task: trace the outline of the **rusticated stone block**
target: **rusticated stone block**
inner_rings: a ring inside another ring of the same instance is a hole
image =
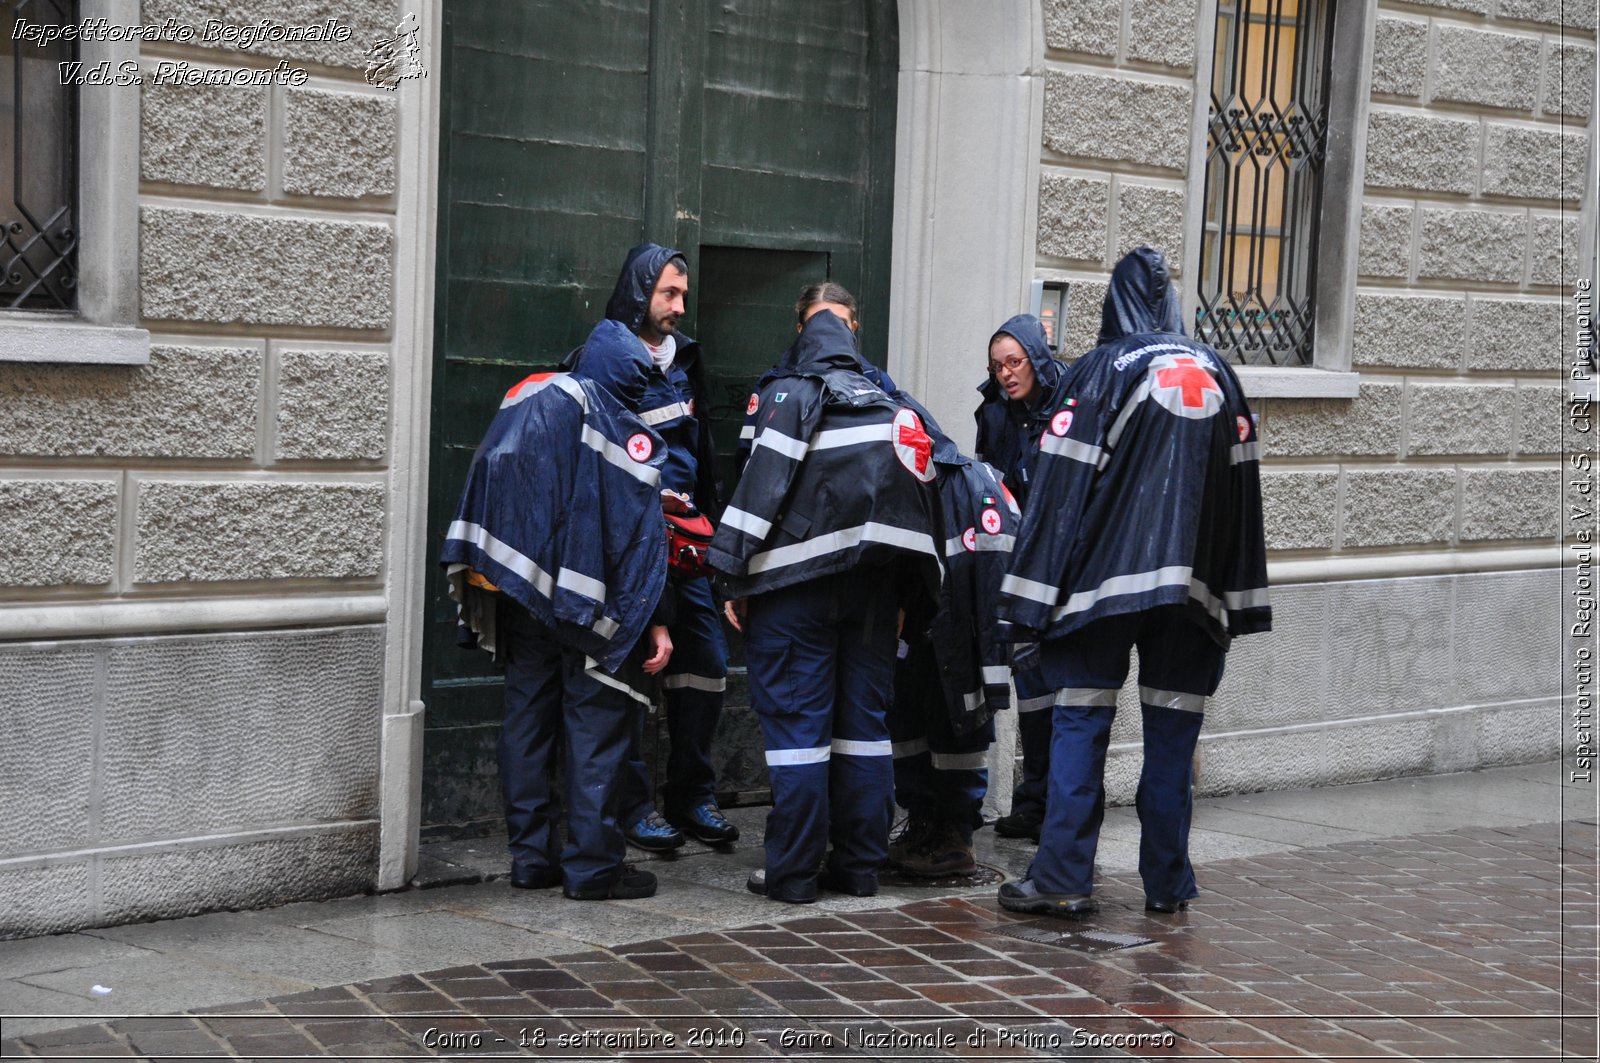
[[[381,39],[392,39],[403,13],[395,0],[350,0],[333,7],[308,0],[142,0],[143,23],[164,23],[169,17],[195,30],[194,44],[227,52],[245,52],[336,67],[362,69],[366,63],[365,50]],[[302,37],[310,27],[325,27],[330,18],[330,10],[335,10],[335,31],[324,40],[274,40],[269,37],[245,41],[239,31],[258,29],[264,20],[281,29],[295,28]]]
[[[1507,469],[1469,469],[1464,472],[1461,539],[1466,540],[1498,540],[1553,539],[1560,529],[1561,471],[1555,468]]]
[[[1109,286],[1104,282],[1075,280],[1070,284],[1066,317],[1066,325],[1060,350],[1061,357],[1077,358],[1097,345],[1103,302]]]
[[[1475,191],[1479,129],[1478,122],[1375,110],[1369,115],[1366,182],[1369,187],[1412,189],[1466,195]]]
[[[1498,21],[1515,19],[1555,26],[1564,26],[1591,34],[1595,32],[1597,12],[1595,0],[1500,0],[1496,14]]]
[[[1141,245],[1149,245],[1162,251],[1169,262],[1182,262],[1185,201],[1185,193],[1180,189],[1134,183],[1125,180],[1119,185],[1118,198],[1119,221],[1117,257]]]
[[[1579,132],[1565,133],[1490,123],[1487,130],[1484,151],[1483,192],[1487,194],[1542,199],[1562,199],[1576,203],[1582,195],[1588,135]]]
[[[1451,576],[1341,581],[1330,584],[1326,603],[1325,666],[1334,680],[1329,716],[1359,717],[1445,706],[1454,704],[1450,631],[1455,585]]]
[[[93,736],[96,677],[95,651],[78,642],[49,644],[8,644],[0,648],[0,704],[6,705],[6,742],[0,742],[0,801],[8,811],[0,820],[0,854],[8,856],[84,846],[90,839],[90,796],[94,777]]]
[[[1187,86],[1120,77],[1072,72],[1050,72],[1045,93],[1044,144],[1050,151],[1079,158],[1134,162],[1184,173],[1188,165],[1191,91]]]
[[[1518,386],[1518,451],[1523,454],[1556,454],[1562,451],[1562,432],[1566,411],[1566,405],[1560,386],[1525,385]]]
[[[1429,279],[1453,279],[1513,283],[1521,281],[1528,224],[1525,214],[1463,209],[1425,209],[1422,214],[1419,260],[1419,277]]]
[[[1578,217],[1563,218],[1553,215],[1535,215],[1532,222],[1531,283],[1535,285],[1557,287],[1569,290],[1580,275],[1578,258],[1581,241],[1581,229]]]
[[[1130,29],[1127,51],[1128,58],[1188,70],[1194,67],[1196,8],[1195,0],[1129,0]]]
[[[107,841],[194,836],[272,825],[360,820],[376,816],[383,649],[379,626],[258,634],[246,636],[117,639],[108,649],[102,758],[103,834]]]
[[[1408,423],[1409,453],[1417,455],[1461,454],[1507,454],[1512,446],[1512,419],[1516,404],[1515,387],[1462,384],[1419,384],[1412,387],[1410,395],[1410,415]]]
[[[291,579],[359,579],[376,577],[381,570],[385,493],[382,484],[356,483],[147,481],[141,485],[137,514],[138,536],[134,580],[141,583]]]
[[[1427,22],[1403,18],[1379,16],[1375,27],[1372,92],[1419,98],[1424,88],[1427,60]]]
[[[1332,548],[1335,544],[1338,510],[1338,473],[1334,471],[1282,471],[1264,470],[1261,477],[1263,513],[1267,548],[1275,550]]]
[[[1564,303],[1553,299],[1495,299],[1473,296],[1467,347],[1467,368],[1475,370],[1508,371],[1559,371],[1563,363],[1562,329]]]
[[[91,366],[32,363],[0,363],[0,452],[21,456],[98,456],[188,458],[242,458],[254,454],[263,354],[255,347],[176,346],[159,344],[152,346],[150,363],[143,366]]]
[[[1466,313],[1466,300],[1460,296],[1443,297],[1375,294],[1357,294],[1353,335],[1353,360],[1356,365],[1387,366],[1402,368],[1456,368],[1460,363],[1461,349],[1458,337]]]
[[[1549,568],[1498,573],[1475,573],[1458,576],[1455,614],[1454,667],[1460,702],[1467,704],[1482,704],[1560,695],[1563,672],[1561,665],[1561,631],[1553,614],[1555,603],[1564,597],[1561,569]],[[1558,717],[1545,717],[1554,725]]]
[[[1542,110],[1545,114],[1581,118],[1590,117],[1593,103],[1596,51],[1592,45],[1562,43],[1553,47],[1547,59],[1545,73],[1545,96]]]
[[[1040,180],[1038,254],[1059,258],[1103,262],[1106,253],[1109,210],[1109,181],[1050,174],[1043,174]]]
[[[1355,399],[1275,399],[1263,401],[1261,438],[1264,451],[1271,456],[1394,455],[1399,454],[1402,418],[1402,384],[1363,383]]]
[[[1376,277],[1399,278],[1408,275],[1411,253],[1412,220],[1415,208],[1408,206],[1393,206],[1383,203],[1367,202],[1362,207],[1358,267],[1359,274]]]
[[[394,238],[388,224],[251,215],[220,211],[146,207],[141,210],[140,278],[143,315],[151,319],[228,323],[275,324],[381,330],[390,326]]]
[[[1452,470],[1442,469],[1352,469],[1345,472],[1344,547],[1360,547],[1447,542],[1451,539],[1456,511],[1456,476]]]
[[[25,586],[100,585],[111,582],[116,547],[117,487],[109,480],[0,479],[0,542],[6,545],[0,553],[0,586]]]
[[[1439,27],[1436,42],[1436,56],[1432,99],[1531,112],[1537,100],[1541,45],[1537,38],[1448,25]]]
[[[353,198],[391,195],[395,190],[398,135],[396,97],[303,89],[284,92],[284,190],[292,194]]]
[[[142,180],[257,192],[266,189],[266,144],[268,88],[251,86],[213,86],[159,85],[151,83],[143,87],[140,156],[140,173]]]
[[[1116,56],[1121,20],[1121,4],[1115,0],[1045,0],[1043,11],[1046,46],[1052,49],[1109,57]]]
[[[380,460],[385,454],[388,423],[390,366],[388,356],[379,352],[353,351],[287,350],[280,353],[276,455],[281,460]]]
[[[0,939],[28,937],[67,932],[95,924],[95,913],[90,884],[89,861],[36,868],[0,870]]]

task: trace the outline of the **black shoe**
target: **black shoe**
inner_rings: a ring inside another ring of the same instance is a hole
[[[1179,901],[1159,900],[1147,897],[1145,903],[1145,912],[1164,914],[1172,914],[1187,909],[1189,903],[1185,900]]]
[[[1013,813],[995,820],[994,829],[997,835],[1008,838],[1026,838],[1038,845],[1042,829],[1042,820],[1024,813]]]
[[[562,881],[562,875],[559,867],[547,866],[535,868],[524,868],[513,865],[509,884],[516,889],[545,889],[560,885]]]
[[[628,865],[624,865],[618,877],[609,884],[591,886],[576,890],[564,889],[564,897],[575,900],[637,899],[653,896],[657,888],[657,877],[650,872],[636,869]]]
[[[714,845],[730,843],[738,839],[740,832],[734,824],[727,820],[714,802],[707,801],[682,814],[668,816],[668,821],[682,831],[704,843]]]
[[[683,834],[671,825],[656,811],[651,812],[624,828],[623,832],[627,842],[642,850],[657,852],[668,851],[681,847],[685,842]]]
[[[825,868],[819,875],[819,887],[828,891],[852,896],[861,897],[875,896],[880,889],[875,873],[868,878],[850,878]]]
[[[799,888],[774,896],[768,894],[765,869],[758,869],[751,872],[746,881],[746,887],[749,892],[761,896],[771,896],[772,899],[792,904],[809,904],[815,902],[817,894],[816,884],[812,884],[809,889]]]
[[[1007,910],[1024,914],[1052,916],[1066,918],[1090,914],[1098,908],[1091,896],[1065,893],[1049,893],[1038,890],[1032,879],[1025,879],[1020,882],[1006,882],[999,888],[998,897],[1000,905]]]

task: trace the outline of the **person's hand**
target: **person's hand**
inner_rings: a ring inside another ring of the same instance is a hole
[[[688,495],[666,489],[660,491],[663,512],[676,515],[688,513],[694,508]]]
[[[902,637],[904,625],[906,618],[906,610],[902,607],[897,610],[896,635],[897,640]]]
[[[667,627],[663,625],[651,626],[647,634],[652,655],[644,662],[643,669],[646,674],[653,675],[660,673],[667,665],[673,650],[673,644]]]
[[[729,623],[738,631],[743,633],[744,629],[743,623],[746,616],[746,599],[728,599],[724,604],[724,614]]]

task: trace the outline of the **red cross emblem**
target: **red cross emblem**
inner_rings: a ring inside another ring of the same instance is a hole
[[[981,515],[981,522],[985,532],[992,535],[998,534],[1002,526],[1002,520],[998,511],[993,508],[986,508]]]
[[[1249,435],[1251,426],[1249,419],[1242,415],[1236,416],[1236,425],[1240,442],[1246,441]]]
[[[746,412],[747,416],[755,414],[759,406],[759,393],[752,393],[749,399]]]
[[[925,431],[917,415],[909,409],[902,409],[895,415],[892,438],[896,454],[902,465],[914,474],[923,482],[931,482],[935,476],[931,464],[932,439]]]
[[[649,437],[641,432],[630,437],[626,445],[627,452],[631,458],[637,462],[644,462],[650,459],[653,452],[653,445]]]
[[[976,532],[974,527],[968,527],[962,535],[962,544],[967,551],[976,551]]]
[[[1050,430],[1057,436],[1065,436],[1073,423],[1074,413],[1070,410],[1060,410],[1052,417]]]
[[[1210,375],[1193,357],[1180,357],[1173,359],[1171,368],[1160,368],[1156,374],[1158,386],[1165,388],[1176,387],[1182,390],[1182,403],[1185,407],[1200,408],[1205,405],[1205,391],[1221,392]]]

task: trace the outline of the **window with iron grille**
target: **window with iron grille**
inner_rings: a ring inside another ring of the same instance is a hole
[[[1328,106],[1335,0],[1218,0],[1205,161],[1205,194],[1194,334],[1234,362],[1251,365],[1290,366],[1312,364],[1321,197],[1329,124]]]
[[[77,40],[57,40],[42,45],[34,34],[16,35],[17,23],[25,21],[30,27],[78,23],[76,0],[14,0],[0,7],[0,126],[7,166],[0,167],[0,223],[3,227],[3,244],[0,248],[0,309],[73,312],[77,309],[78,267],[78,104],[76,87],[63,84],[63,65],[78,59]]]

